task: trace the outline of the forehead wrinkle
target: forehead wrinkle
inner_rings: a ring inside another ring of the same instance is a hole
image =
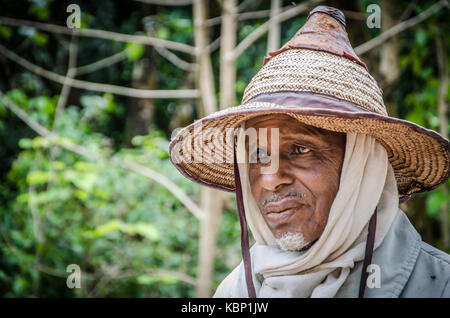
[[[290,140],[300,140],[304,139],[311,140],[320,140],[327,141],[327,136],[334,132],[329,132],[313,126],[304,125],[299,122],[300,125],[296,125],[295,127],[288,127],[285,125],[279,125],[282,127],[270,127],[273,125],[269,125],[265,127],[255,127],[258,142],[260,137],[259,128],[267,128],[267,138],[269,138],[270,133],[270,129],[274,128],[278,128],[279,132],[279,141]]]
[[[270,145],[271,138],[269,137],[271,128],[278,128],[279,132],[279,142],[283,144],[294,141],[303,142],[307,146],[326,148],[329,149],[336,139],[332,137],[341,133],[331,131],[305,124],[290,116],[283,114],[276,114],[279,116],[270,116],[266,115],[254,117],[248,120],[246,126],[247,128],[252,127],[256,130],[257,140],[257,145],[259,145],[260,134],[259,131],[260,128],[267,128],[267,141]],[[248,152],[250,146],[246,137],[246,149]],[[257,121],[250,125],[248,125],[248,121]],[[295,123],[293,125],[288,125],[287,122]]]
[[[285,114],[273,114],[271,115],[264,115],[256,116],[251,118],[246,121],[246,126],[249,127],[257,126],[267,121],[276,120],[284,120],[282,121],[291,120],[297,121],[295,119]]]
[[[328,133],[332,133],[320,128],[313,126],[305,124],[292,117],[285,114],[276,114],[279,116],[272,116],[266,115],[254,117],[248,120],[246,126],[255,128],[259,133],[259,128],[278,128],[280,133],[295,133],[297,132],[310,134],[311,135],[316,134],[325,135]],[[286,121],[291,122],[296,124],[293,126],[286,125]],[[267,124],[266,122],[270,122],[271,121],[275,122]],[[279,124],[278,126],[275,124]],[[250,122],[255,121],[252,123]]]

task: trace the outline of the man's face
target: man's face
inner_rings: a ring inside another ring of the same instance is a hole
[[[276,172],[268,174],[261,174],[261,166],[271,164],[258,162],[249,164],[249,179],[252,193],[256,201],[264,219],[277,240],[293,234],[301,238],[304,242],[303,247],[319,238],[326,225],[330,209],[339,187],[340,174],[344,157],[346,139],[345,134],[328,131],[300,123],[295,119],[283,114],[279,115],[261,116],[247,120],[247,128],[251,127],[255,128],[258,134],[258,146],[260,145],[259,138],[259,128],[267,128],[266,149],[260,149],[273,158],[271,151],[278,151],[278,168]],[[271,149],[271,128],[279,128],[279,149]]]

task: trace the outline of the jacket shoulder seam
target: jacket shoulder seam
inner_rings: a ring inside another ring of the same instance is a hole
[[[445,263],[445,264],[450,266],[450,262],[445,259],[444,259],[438,255],[432,253],[425,248],[423,244],[420,245],[420,250],[427,254],[435,259],[439,260],[440,262]]]

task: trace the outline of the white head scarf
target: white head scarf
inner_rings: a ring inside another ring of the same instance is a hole
[[[252,266],[255,273],[260,273],[264,278],[263,284],[257,292],[257,297],[334,297],[356,263],[363,260],[368,230],[368,223],[377,206],[377,225],[374,249],[378,247],[387,233],[398,211],[398,196],[396,180],[385,149],[372,137],[364,134],[347,133],[345,155],[341,172],[339,188],[330,210],[327,224],[320,238],[305,252],[287,252],[278,248],[274,236],[264,220],[252,194],[248,176],[248,163],[238,163],[243,193],[243,199],[248,223],[256,243],[252,248]],[[238,157],[245,153],[245,136],[242,129],[238,139]]]

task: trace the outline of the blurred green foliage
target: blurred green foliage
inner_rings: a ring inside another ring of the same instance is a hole
[[[169,122],[178,109],[176,100],[163,99],[155,101],[153,119],[149,135],[133,137],[131,147],[125,148],[125,120],[129,113],[128,107],[135,101],[123,97],[73,89],[68,104],[59,115],[55,126],[55,112],[61,87],[19,67],[7,59],[0,59],[0,89],[32,118],[50,130],[55,128],[61,139],[55,140],[38,136],[0,102],[0,277],[0,296],[12,297],[195,297],[195,278],[197,269],[199,222],[168,190],[149,179],[112,164],[111,160],[129,159],[148,167],[166,176],[197,202],[200,187],[182,176],[169,161],[167,152],[170,134]],[[438,130],[437,94],[438,80],[434,41],[436,33],[449,29],[445,11],[400,35],[400,59],[401,75],[395,95],[396,108],[400,117],[417,123],[431,129]],[[81,5],[82,11],[82,27],[132,34],[143,34],[148,31],[158,38],[193,44],[192,7],[159,7],[151,13],[143,12],[139,2],[105,1],[70,1]],[[67,66],[67,40],[29,27],[12,27],[0,25],[0,43],[34,63],[59,74],[65,74]],[[84,75],[79,79],[132,87],[134,66],[147,55],[142,45],[79,37],[77,65],[86,65],[126,49],[127,59],[96,72]],[[214,287],[240,262],[240,229],[232,197],[222,217],[215,268]],[[18,18],[64,25],[67,1],[29,0],[2,2],[2,15]],[[440,246],[440,207],[449,199],[442,188],[417,197],[423,202],[423,215],[431,226],[423,226],[422,215],[417,216],[416,226],[430,244]],[[266,38],[262,37],[237,59],[236,104],[240,101],[246,85],[261,66],[266,52]],[[186,73],[156,54],[152,62],[157,70],[156,86],[161,89],[177,89],[186,83]],[[102,157],[100,161],[92,161],[57,146],[66,140],[79,144]],[[68,264],[79,264],[82,270],[82,289],[69,289],[66,285]],[[283,23],[281,43],[290,39],[305,21],[305,15]],[[239,41],[267,20],[263,18],[240,22],[238,32]],[[268,9],[271,1],[257,1],[246,10],[251,11]],[[432,0],[413,5],[413,12],[418,13],[431,5]],[[213,71],[219,72],[219,50],[212,53]],[[210,41],[220,37],[220,25],[211,28]],[[220,16],[220,6],[210,6],[210,16]],[[192,101],[194,120],[198,114],[196,101]],[[192,62],[192,57],[176,52],[180,58]],[[363,7],[368,1],[354,1]],[[450,48],[450,38],[445,36],[446,44]],[[398,4],[406,8],[406,1]],[[216,89],[220,85],[216,76]]]
[[[163,187],[142,176],[112,165],[110,159],[93,162],[55,146],[55,141],[39,136],[32,138],[20,138],[18,144],[21,149],[2,185],[2,189],[12,187],[17,188],[15,198],[9,198],[3,190],[0,212],[2,243],[0,247],[3,257],[1,261],[0,279],[3,296],[115,296],[157,297],[161,296],[194,297],[194,289],[191,281],[180,279],[178,272],[195,278],[197,257],[199,224],[197,220]],[[81,98],[82,108],[71,106],[64,109],[59,118],[60,124],[59,135],[94,152],[108,156],[113,152],[107,137],[94,131],[109,115],[121,109],[110,96],[86,95]],[[199,188],[180,175],[168,160],[168,140],[156,130],[146,136],[136,136],[133,140],[134,148],[114,152],[113,159],[131,159],[165,175],[189,195],[195,197]],[[47,126],[51,124],[57,98],[39,97],[29,98],[18,88],[7,93],[10,99],[21,106],[35,119]],[[66,274],[65,270],[68,264],[77,264],[86,272],[82,273],[84,288],[70,290],[65,285]],[[233,231],[228,230],[221,234],[221,248],[235,251],[240,229],[232,226]],[[225,225],[237,224],[235,214],[227,213],[224,218]],[[225,258],[218,258],[218,269],[222,268],[222,276],[229,268]],[[160,273],[161,268],[168,272]]]

